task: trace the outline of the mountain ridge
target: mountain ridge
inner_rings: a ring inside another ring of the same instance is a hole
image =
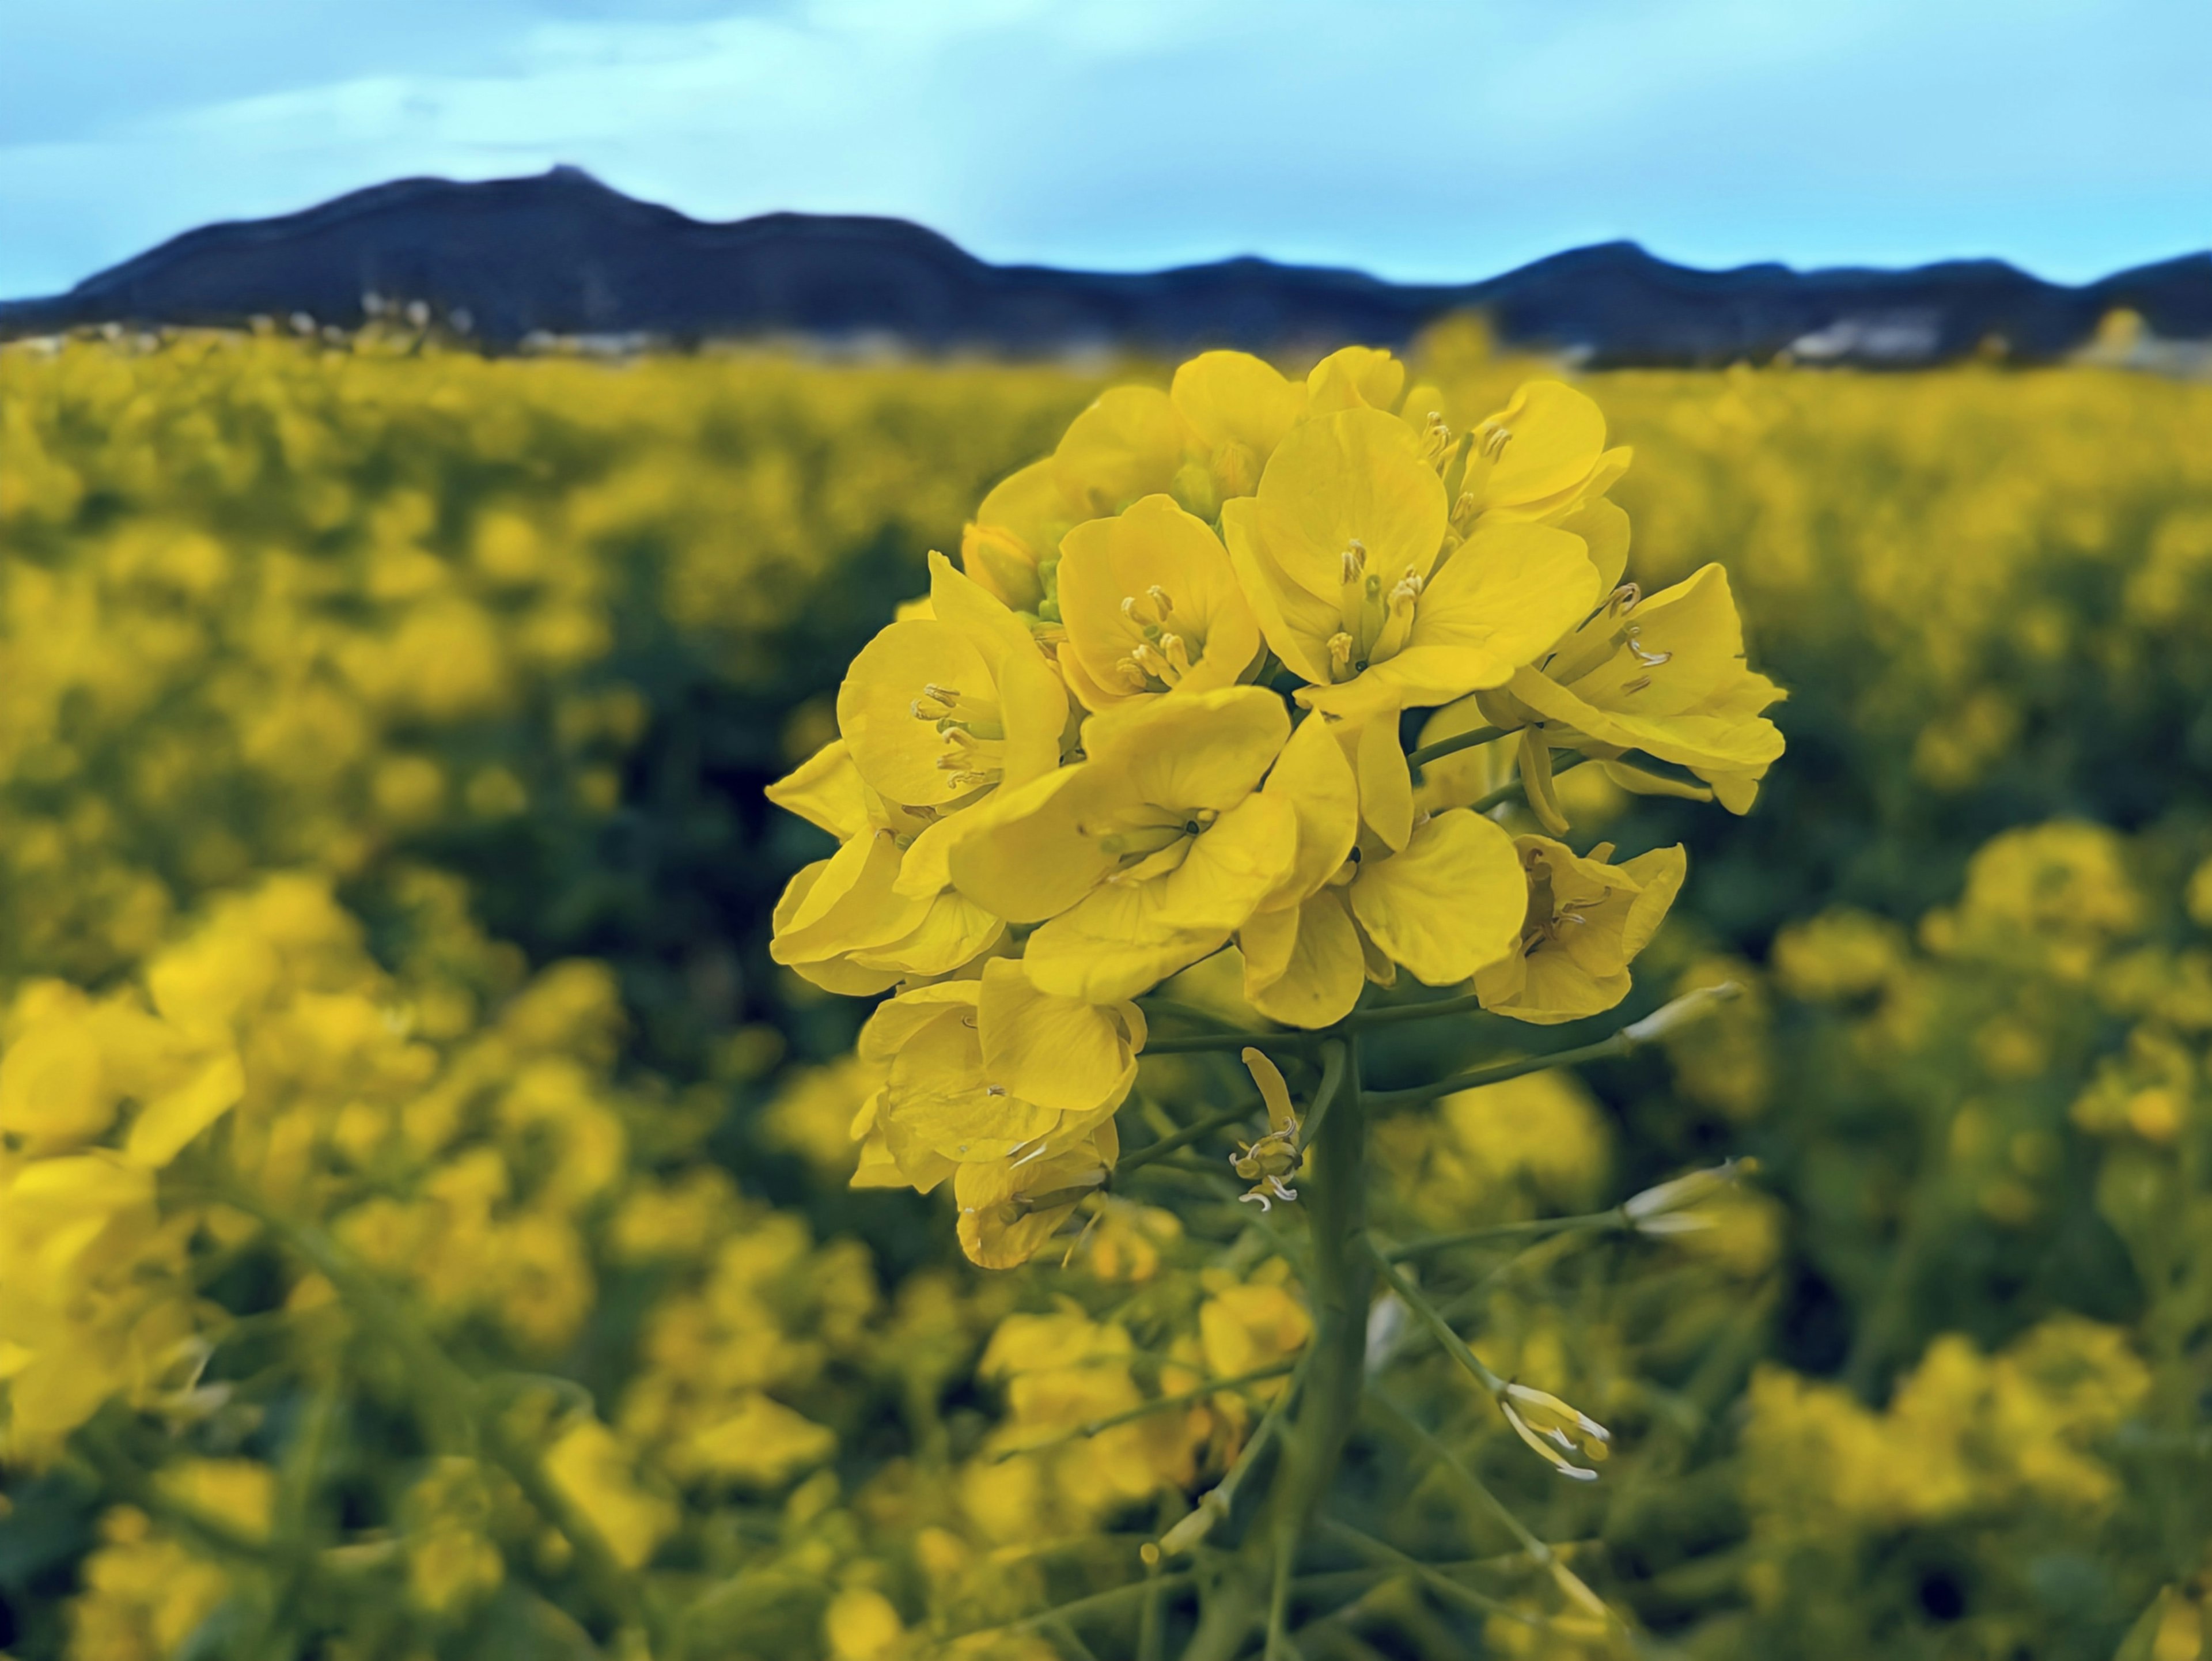
[[[2047,283],[1998,259],[1959,259],[1903,270],[1846,266],[1801,271],[1773,261],[1712,271],[1671,264],[1626,240],[1570,249],[1489,278],[1465,283],[1394,283],[1352,269],[1285,265],[1254,255],[1136,274],[986,263],[942,234],[900,218],[785,212],[714,222],[627,196],[565,165],[534,176],[471,183],[415,177],[370,186],[283,216],[203,225],[92,276],[62,295],[0,303],[0,336],[47,334],[100,324],[239,326],[257,316],[302,314],[345,328],[366,319],[365,297],[422,303],[493,350],[510,350],[539,337],[613,336],[687,341],[765,337],[888,340],[925,351],[976,350],[1029,356],[1105,348],[1179,352],[1221,344],[1257,350],[1328,347],[1354,339],[1397,347],[1451,312],[1481,310],[1503,341],[1607,363],[1705,364],[1776,356],[1901,365],[1959,358],[2000,340],[2008,356],[2040,362],[2079,350],[2111,309],[2133,308],[2158,338],[2212,339],[2212,252],[2156,263],[2076,287]]]

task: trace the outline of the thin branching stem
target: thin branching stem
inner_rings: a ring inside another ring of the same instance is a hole
[[[984,1636],[994,1633],[1024,1631],[1115,1609],[1126,1603],[1142,1600],[1147,1594],[1178,1588],[1191,1579],[1188,1572],[1153,1576],[1066,1602],[1026,1616],[945,1635],[947,1642]]]
[[[1289,1373],[1295,1363],[1286,1360],[1155,1399],[1133,1409],[1072,1427],[1046,1440],[1005,1448],[995,1453],[993,1463],[1000,1463],[1085,1439],[1154,1414]]]
[[[1396,1266],[1389,1256],[1369,1242],[1368,1248],[1382,1274],[1397,1296],[1423,1321],[1443,1346],[1494,1397],[1501,1394],[1509,1382],[1484,1364],[1437,1308]]]
[[[1323,1046],[1322,1075],[1304,1123],[1300,1129],[1299,1141],[1301,1147],[1312,1146],[1320,1134],[1330,1111],[1344,1089],[1349,1069],[1349,1048],[1342,1038],[1331,1037]]]
[[[1498,1241],[1543,1239],[1559,1234],[1583,1232],[1624,1232],[1633,1226],[1623,1208],[1616,1207],[1605,1211],[1565,1217],[1501,1224],[1479,1229],[1425,1237],[1391,1248],[1383,1254],[1394,1264],[1431,1252]]]
[[[1508,1530],[1528,1559],[1548,1574],[1571,1601],[1593,1615],[1609,1621],[1617,1618],[1588,1585],[1567,1567],[1556,1548],[1540,1539],[1480,1479],[1462,1457],[1380,1390],[1369,1392],[1367,1400],[1382,1411],[1383,1415],[1427,1457],[1432,1460]]]
[[[1481,1593],[1444,1574],[1437,1566],[1425,1563],[1339,1518],[1323,1518],[1323,1530],[1368,1557],[1381,1561],[1395,1571],[1411,1574],[1444,1596],[1487,1615],[1498,1615],[1524,1624],[1537,1626],[1543,1624],[1540,1619]]]
[[[1369,1092],[1370,1106],[1383,1110],[1415,1106],[1459,1091],[1506,1081],[1538,1072],[1618,1058],[1632,1053],[1641,1046],[1626,1027],[1603,1039],[1576,1048],[1510,1062],[1490,1063],[1419,1086],[1393,1091]]]
[[[1115,1168],[1116,1177],[1143,1166],[1190,1145],[1215,1132],[1249,1119],[1263,1104],[1253,1099],[1205,1117],[1155,1142],[1122,1155]]]
[[[1369,1105],[1382,1109],[1412,1106],[1465,1089],[1500,1082],[1536,1072],[1627,1056],[1711,1013],[1714,1007],[1741,996],[1741,987],[1732,981],[1686,992],[1644,1017],[1592,1043],[1544,1055],[1474,1068],[1416,1087],[1368,1093]]]
[[[1417,770],[1432,762],[1468,749],[1474,748],[1506,736],[1505,730],[1493,726],[1485,726],[1444,739],[1408,752],[1406,758],[1408,768]]]
[[[1285,1029],[1268,1031],[1225,1031],[1148,1038],[1143,1053],[1146,1056],[1236,1050],[1247,1047],[1304,1050],[1322,1037],[1322,1033]]]
[[[1416,1003],[1392,1005],[1356,1013],[1346,1019],[1342,1025],[1349,1030],[1364,1031],[1383,1026],[1437,1019],[1477,1011],[1482,1007],[1478,995],[1472,993]]]

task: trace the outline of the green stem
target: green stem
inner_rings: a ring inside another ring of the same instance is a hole
[[[1142,1600],[1147,1595],[1179,1586],[1191,1579],[1188,1573],[1179,1573],[1152,1577],[1065,1603],[1027,1616],[947,1635],[948,1641],[957,1641],[1002,1632],[1019,1632],[1117,1608],[1126,1603]]]
[[[1368,1249],[1371,1258],[1398,1297],[1427,1325],[1440,1342],[1495,1398],[1504,1390],[1508,1381],[1486,1366],[1475,1354],[1432,1303],[1395,1266],[1390,1257],[1370,1245]]]
[[[1486,1615],[1500,1615],[1525,1625],[1541,1626],[1542,1621],[1500,1601],[1487,1597],[1442,1573],[1437,1566],[1426,1563],[1339,1519],[1328,1518],[1322,1524],[1327,1531],[1363,1555],[1383,1563],[1394,1571],[1411,1573],[1439,1593]]]
[[[1272,1533],[1277,1587],[1286,1588],[1297,1547],[1336,1474],[1364,1390],[1367,1326],[1373,1286],[1373,1254],[1364,1247],[1366,1120],[1355,1036],[1341,1040],[1339,1086],[1313,1140],[1306,1201],[1312,1262],[1309,1289],[1315,1324],[1304,1390],[1285,1449],[1282,1480],[1273,1499]]]
[[[1483,814],[1522,794],[1522,782],[1517,778],[1492,790],[1470,805],[1471,811]],[[1583,764],[1588,757],[1576,752],[1561,751],[1553,764],[1553,777]]]
[[[1497,1240],[1544,1238],[1556,1234],[1579,1232],[1625,1232],[1632,1227],[1625,1210],[1618,1207],[1602,1212],[1498,1225],[1475,1230],[1425,1237],[1392,1249],[1382,1254],[1394,1264],[1429,1252]]]
[[[1732,982],[1691,990],[1599,1041],[1577,1048],[1474,1068],[1419,1086],[1369,1094],[1370,1104],[1380,1110],[1416,1105],[1438,1097],[1553,1068],[1625,1056],[1705,1016],[1717,1005],[1741,996],[1741,988]]]
[[[1299,1134],[1300,1147],[1312,1147],[1320,1135],[1334,1105],[1342,1093],[1349,1069],[1349,1047],[1342,1038],[1331,1038],[1323,1046],[1322,1075]]]
[[[1409,752],[1406,757],[1408,769],[1418,770],[1428,764],[1454,753],[1493,741],[1506,735],[1504,729],[1492,726],[1485,726],[1442,739]]]
[[[1352,1031],[1363,1031],[1382,1026],[1435,1019],[1478,1010],[1482,1007],[1478,995],[1470,993],[1452,997],[1411,1004],[1394,1005],[1357,1013],[1346,1019],[1344,1026]]]
[[[211,1197],[254,1218],[326,1278],[363,1324],[403,1362],[416,1398],[416,1409],[434,1442],[469,1448],[479,1446],[514,1479],[526,1498],[569,1543],[586,1586],[609,1613],[628,1621],[641,1613],[634,1577],[620,1564],[593,1521],[553,1482],[542,1463],[539,1448],[512,1431],[506,1414],[419,1324],[392,1290],[358,1263],[323,1229],[283,1215],[240,1183],[222,1183]]]
[[[1273,1558],[1262,1661],[1283,1661],[1289,1649],[1288,1626],[1289,1601],[1293,1585],[1297,1536],[1289,1530],[1279,1530],[1275,1536]]]
[[[1188,1020],[1209,1028],[1221,1029],[1230,1024],[1224,1017],[1212,1011],[1155,993],[1140,997],[1135,1001],[1149,1021],[1158,1018],[1171,1017]]]
[[[1304,1049],[1316,1041],[1321,1034],[1291,1030],[1267,1031],[1227,1031],[1148,1039],[1142,1054],[1146,1056],[1241,1049],[1245,1047]]]
[[[1163,1552],[1173,1553],[1195,1549],[1220,1519],[1229,1515],[1243,1483],[1256,1467],[1263,1452],[1279,1433],[1290,1406],[1297,1396],[1312,1354],[1310,1350],[1294,1364],[1290,1386],[1272,1403],[1223,1480],[1200,1499],[1192,1512],[1164,1532],[1158,1545]]]
[[[1615,1618],[1601,1599],[1570,1569],[1554,1548],[1541,1540],[1481,1481],[1459,1455],[1379,1390],[1370,1394],[1369,1401],[1380,1409],[1401,1433],[1414,1443],[1423,1454],[1455,1478],[1463,1488],[1505,1527],[1530,1561],[1550,1575],[1565,1595],[1588,1612],[1610,1621]]]
[[[1395,1091],[1371,1092],[1370,1101],[1378,1111],[1418,1105],[1462,1090],[1503,1082],[1546,1070],[1626,1056],[1639,1047],[1623,1030],[1595,1043],[1561,1051],[1473,1068],[1427,1084]]]
[[[1296,1363],[1286,1360],[1156,1399],[1130,1409],[1080,1424],[1043,1441],[1002,1449],[993,1457],[994,1464],[1061,1445],[1071,1441],[1085,1439],[1151,1415],[1289,1373]]]
[[[1263,1104],[1249,1100],[1241,1105],[1218,1112],[1145,1147],[1122,1155],[1115,1169],[1117,1176],[1139,1168],[1199,1141],[1214,1132],[1249,1119]]]

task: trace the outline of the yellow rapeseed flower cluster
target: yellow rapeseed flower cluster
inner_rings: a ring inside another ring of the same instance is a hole
[[[1502,408],[1456,431],[1389,353],[1353,347],[1326,357],[1299,383],[1248,354],[1210,351],[1181,366],[1168,389],[1115,387],[1075,419],[1054,450],[987,495],[963,537],[961,565],[933,553],[930,588],[856,655],[836,697],[837,735],[768,794],[838,839],[838,852],[798,873],[776,907],[773,956],[830,992],[896,995],[871,1017],[859,1050],[884,1077],[858,1124],[867,1182],[953,1183],[969,1257],[992,1268],[1022,1262],[1108,1179],[1147,1025],[1133,999],[1233,944],[1250,1007],[1292,1028],[1328,1029],[1351,1013],[1367,983],[1473,984],[1484,1007],[1528,1022],[1566,1021],[1611,1008],[1683,879],[1679,847],[1613,865],[1606,845],[1581,856],[1551,836],[1514,837],[1449,787],[1419,799],[1401,731],[1408,711],[1440,709],[1442,756],[1475,747],[1454,709],[1479,712],[1481,739],[1510,752],[1539,819],[1562,835],[1553,752],[1599,762],[1620,785],[1748,806],[1783,740],[1763,711],[1780,692],[1748,667],[1725,574],[1716,565],[1651,596],[1626,579],[1629,525],[1606,493],[1629,465],[1589,397],[1556,380],[1530,380]]]

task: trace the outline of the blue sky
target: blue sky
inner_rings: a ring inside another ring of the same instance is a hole
[[[199,222],[283,212],[399,174],[501,177],[574,161],[629,192],[714,219],[781,208],[904,214],[991,258],[1129,270],[1252,252],[1418,279],[1471,279],[1577,244],[1626,235],[1684,263],[1892,264],[1993,253],[2063,281],[2212,246],[2212,5],[2191,0],[9,0],[0,11],[0,296],[48,292]]]

